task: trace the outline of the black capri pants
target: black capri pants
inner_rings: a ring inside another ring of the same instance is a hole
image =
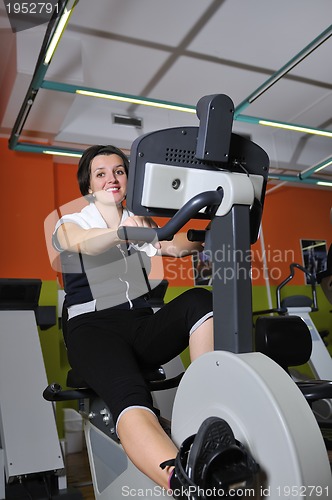
[[[68,320],[66,338],[69,363],[94,391],[102,398],[109,408],[115,423],[123,411],[131,407],[144,407],[154,412],[152,397],[141,372],[142,367],[158,366],[169,361],[178,355],[188,346],[190,335],[199,325],[212,315],[212,295],[207,289],[195,288],[185,292],[164,306],[154,314],[151,308],[141,308],[126,310],[113,308],[81,314]]]

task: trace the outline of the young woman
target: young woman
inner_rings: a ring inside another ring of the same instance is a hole
[[[162,428],[155,414],[150,393],[141,372],[143,366],[156,366],[167,362],[179,354],[189,345],[191,360],[213,349],[212,297],[209,291],[199,288],[190,290],[170,302],[154,314],[144,298],[148,288],[146,283],[150,257],[156,255],[183,256],[202,249],[200,244],[189,242],[183,232],[175,235],[172,241],[163,241],[152,244],[136,243],[126,244],[117,237],[118,226],[157,227],[152,219],[131,214],[123,204],[126,196],[128,160],[121,150],[113,146],[94,145],[85,151],[79,163],[78,182],[82,195],[88,198],[90,203],[79,213],[65,215],[57,223],[54,234],[54,246],[60,251],[66,296],[65,303],[68,313],[66,340],[70,364],[106,403],[110,408],[122,446],[134,464],[155,482],[165,488],[169,487],[169,477],[172,471],[172,465],[161,468],[159,464],[175,457],[178,450]]]

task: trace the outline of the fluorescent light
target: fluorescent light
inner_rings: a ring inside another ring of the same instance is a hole
[[[326,242],[324,241],[319,241],[321,242],[317,242],[317,243],[306,246],[304,246],[303,245],[302,250],[307,250],[323,246],[325,246]]]
[[[331,160],[327,162],[314,170],[314,172],[318,172],[323,169],[331,165],[332,165],[332,160]]]
[[[317,185],[332,187],[332,182],[322,181],[317,181]]]
[[[332,158],[328,157],[318,164],[315,165],[306,169],[299,173],[299,176],[302,180],[309,177],[313,174],[318,172],[326,168],[330,165],[332,165]]]
[[[293,125],[285,123],[281,123],[273,121],[263,120],[260,119],[258,122],[261,125],[275,127],[293,131],[298,132],[317,135],[332,138],[332,131],[326,131],[318,129],[311,128],[297,125]]]
[[[55,155],[58,156],[75,157],[79,158],[83,155],[80,153],[73,153],[61,151],[49,150],[42,150],[43,154]]]
[[[235,108],[234,113],[235,118],[246,108],[283,77],[289,73],[293,68],[301,62],[309,55],[327,40],[331,37],[332,33],[332,24],[328,28],[317,37],[303,49],[294,57],[279,70],[270,77],[255,91],[251,94]]]
[[[250,105],[253,102],[264,93],[272,86],[293,69],[309,55],[331,37],[332,31],[331,25],[325,31],[309,44],[294,57],[278,71],[273,74],[270,78],[254,92],[249,96],[247,100]]]
[[[295,176],[284,174],[276,174],[272,173],[268,175],[268,180],[276,180],[283,181],[284,183],[288,182],[293,183],[298,183],[304,185],[304,184],[317,185],[332,187],[332,181],[330,182],[328,181],[318,180],[314,178],[302,178],[299,176]]]
[[[76,0],[75,0],[70,3],[72,3],[71,8],[68,9],[67,6],[64,8],[64,12],[61,17],[59,21],[56,29],[52,37],[45,56],[44,60],[44,64],[48,65],[50,62],[65,28],[73,9]]]
[[[142,99],[134,97],[124,96],[108,93],[97,92],[78,89],[77,88],[76,93],[78,94],[87,96],[101,98],[123,102],[139,105],[143,105],[166,109],[191,113],[196,114],[196,108],[191,106],[186,107],[184,106],[168,103],[160,101],[155,101],[146,99]]]

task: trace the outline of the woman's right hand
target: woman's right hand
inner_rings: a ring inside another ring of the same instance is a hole
[[[158,228],[157,224],[155,222],[152,218],[144,216],[139,216],[134,215],[127,217],[121,224],[121,226],[132,227],[141,227],[154,229]],[[152,243],[154,247],[160,250],[161,246],[159,241],[155,241]],[[135,241],[136,244],[141,245],[145,243],[147,242],[141,241],[139,242]]]

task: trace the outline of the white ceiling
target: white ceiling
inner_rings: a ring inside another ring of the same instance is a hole
[[[236,107],[269,78],[318,37],[332,24],[332,0],[93,0],[79,0],[44,79],[65,83],[193,105],[204,95],[222,93],[229,95]],[[44,141],[50,144],[81,149],[92,143],[112,143],[127,150],[138,135],[158,129],[199,123],[195,115],[126,104],[61,92],[40,89],[20,138],[30,142]],[[242,112],[246,115],[282,121],[332,131],[332,36]],[[0,46],[2,61],[0,72],[1,93],[0,100],[0,133],[7,138],[10,134],[30,84],[47,25],[42,25],[13,34],[4,6],[0,5]],[[294,175],[332,156],[332,140],[328,138],[283,131],[235,120],[234,132],[249,134],[270,156],[272,171]],[[113,113],[143,118],[143,128],[138,129],[112,123]],[[318,174],[332,181],[332,165]]]

